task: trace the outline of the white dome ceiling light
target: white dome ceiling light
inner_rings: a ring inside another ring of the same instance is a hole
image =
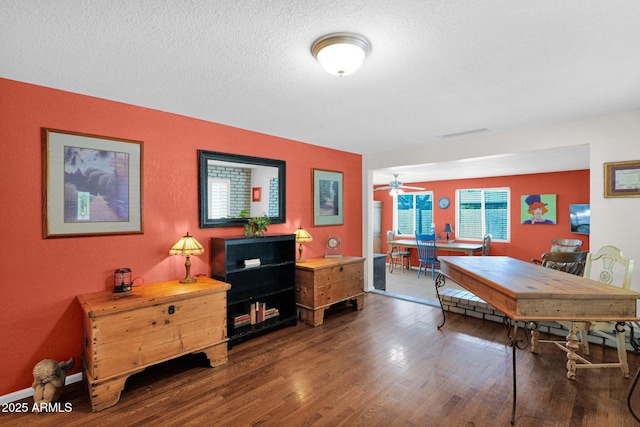
[[[366,38],[360,35],[352,33],[333,33],[322,37],[314,42],[311,48],[312,54],[320,63],[326,71],[333,75],[340,76],[345,76],[351,74],[357,70],[371,50],[371,44]]]

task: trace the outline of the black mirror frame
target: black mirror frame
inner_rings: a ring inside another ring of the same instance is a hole
[[[199,198],[199,210],[200,228],[235,227],[242,227],[248,222],[248,218],[227,218],[211,219],[207,218],[208,195],[207,186],[208,177],[207,174],[207,165],[210,160],[214,160],[260,166],[275,167],[278,169],[278,195],[279,205],[278,216],[269,217],[272,224],[286,223],[286,162],[282,160],[271,159],[203,150],[198,150]]]

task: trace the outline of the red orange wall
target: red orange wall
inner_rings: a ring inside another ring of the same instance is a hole
[[[583,243],[582,250],[589,250],[589,235],[570,233],[569,212],[569,204],[589,203],[590,182],[589,170],[484,178],[428,182],[406,183],[422,187],[434,192],[435,201],[442,197],[448,197],[451,202],[450,208],[444,209],[434,206],[434,220],[437,231],[440,235],[445,223],[451,223],[455,231],[455,193],[456,189],[506,187],[511,188],[511,243],[492,242],[490,255],[505,255],[528,261],[534,258],[539,259],[541,254],[549,250],[551,238],[564,238],[581,239]],[[529,194],[556,194],[557,222],[553,225],[521,225],[521,196]],[[393,230],[393,198],[385,191],[374,192],[374,200],[382,200],[382,213],[383,247],[386,248],[386,230]],[[417,259],[413,253],[412,265],[418,265]],[[450,253],[450,255],[459,255],[459,253]]]
[[[82,319],[75,295],[113,289],[113,271],[121,267],[130,267],[135,276],[143,276],[146,283],[184,278],[184,258],[167,255],[169,247],[188,231],[206,247],[205,255],[192,258],[192,274],[210,274],[208,239],[213,236],[242,235],[242,228],[198,229],[197,149],[202,149],[279,159],[287,161],[287,219],[285,224],[270,225],[268,233],[292,233],[300,224],[309,231],[315,241],[305,245],[305,258],[324,255],[324,240],[331,234],[341,235],[343,254],[362,255],[362,160],[360,155],[333,150],[177,115],[4,79],[0,79],[0,193],[2,200],[0,219],[2,251],[0,266],[4,278],[0,288],[0,342],[3,348],[0,362],[3,374],[0,384],[0,395],[31,387],[33,365],[45,358],[65,360],[72,356],[77,359],[73,372],[80,371],[82,346]],[[41,127],[135,140],[144,141],[144,234],[50,239],[42,239],[42,170]],[[342,171],[344,175],[344,226],[312,227],[311,168]]]

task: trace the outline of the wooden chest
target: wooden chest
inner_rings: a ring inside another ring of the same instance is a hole
[[[358,310],[362,310],[364,303],[364,258],[356,257],[344,257],[340,258],[322,258],[310,259],[296,264],[296,282],[297,294],[296,301],[300,311],[300,320],[305,323],[314,326],[322,325],[324,316],[324,310],[333,304],[347,300],[352,301]]]
[[[84,374],[89,390],[93,410],[97,411],[116,405],[127,378],[148,366],[190,353],[205,352],[212,367],[227,363],[226,298],[230,284],[200,276],[194,284],[182,284],[177,280],[139,286],[127,293],[101,292],[77,296],[84,313],[84,351],[83,356]]]

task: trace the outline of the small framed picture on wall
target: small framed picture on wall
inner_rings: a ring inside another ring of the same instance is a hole
[[[43,238],[49,238],[143,233],[143,192],[142,188],[143,142],[60,130],[42,128],[43,157]]]
[[[521,224],[556,224],[556,194],[530,194],[521,196]]]
[[[312,174],[313,206],[313,226],[336,225],[343,225],[343,173],[339,172],[313,169]]]
[[[640,159],[633,161],[629,161],[605,163],[604,168],[605,181],[604,198],[625,197],[640,197]]]
[[[262,198],[261,196],[262,192],[262,188],[260,187],[253,187],[252,190],[252,201],[255,202],[260,202]]]

